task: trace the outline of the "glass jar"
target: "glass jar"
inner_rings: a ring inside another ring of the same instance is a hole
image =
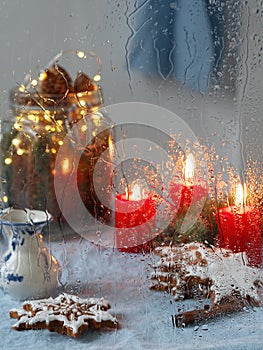
[[[2,120],[1,157],[2,201],[5,206],[11,206],[17,208],[23,208],[47,210],[57,219],[63,217],[63,210],[58,202],[54,186],[54,176],[67,176],[70,182],[70,173],[73,167],[77,167],[77,184],[80,197],[88,211],[100,221],[110,221],[110,210],[104,205],[96,194],[96,186],[100,186],[100,180],[97,176],[95,185],[93,173],[98,160],[105,150],[109,148],[111,140],[111,128],[112,124],[109,118],[99,110],[102,105],[102,95],[100,87],[92,80],[92,87],[77,92],[72,88],[67,89],[65,93],[56,95],[40,94],[35,88],[36,82],[31,79],[31,90],[26,89],[24,85],[14,89],[10,93],[10,105],[11,117]],[[71,135],[67,151],[68,157],[62,159],[60,164],[56,164],[58,153],[67,135]],[[76,148],[82,149],[78,164],[73,164],[71,155]],[[111,165],[107,162],[104,169],[104,175],[111,177]],[[82,128],[78,128],[78,133],[72,131],[76,125],[81,122]],[[110,193],[109,188],[103,188],[103,181],[101,181],[101,190]],[[58,67],[59,75],[62,69]],[[59,170],[60,174],[56,174]]]

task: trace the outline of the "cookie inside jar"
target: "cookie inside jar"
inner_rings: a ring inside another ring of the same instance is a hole
[[[48,210],[57,221],[64,218],[63,210],[76,210],[76,203],[68,200],[65,202],[62,195],[56,191],[55,179],[66,188],[73,186],[76,181],[80,200],[92,217],[101,222],[110,222],[112,213],[103,200],[98,196],[96,188],[100,188],[100,192],[110,197],[110,190],[97,173],[94,177],[94,170],[98,161],[103,153],[107,150],[112,139],[111,134],[111,120],[101,112],[103,101],[101,88],[87,73],[77,68],[76,72],[72,74],[59,62],[55,60],[44,69],[39,71],[35,79],[30,74],[27,82],[15,88],[10,91],[10,108],[11,114],[3,121],[2,156],[2,177],[4,181],[4,196],[6,205],[18,208],[30,208]],[[103,168],[104,176],[111,177],[111,166],[109,161]],[[58,155],[62,147],[64,148],[63,159],[58,160]]]

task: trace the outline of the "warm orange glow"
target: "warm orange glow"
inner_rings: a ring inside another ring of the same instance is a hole
[[[56,259],[52,254],[51,257],[51,258],[54,264],[57,265],[58,265],[58,261]]]
[[[38,123],[39,121],[39,116],[38,116],[34,114],[29,114],[27,117],[29,121],[32,121],[34,123]]]
[[[114,148],[113,141],[111,137],[111,136],[108,137],[109,153],[109,160],[112,161],[113,161],[114,155]]]
[[[21,148],[17,149],[17,153],[16,151],[17,155],[19,155],[20,156],[24,154],[26,152],[22,149]]]
[[[20,85],[19,90],[21,92],[25,92],[26,89],[24,85]]]
[[[12,162],[12,158],[9,157],[4,160],[4,161],[6,165],[10,165]]]
[[[39,79],[40,81],[44,81],[47,77],[47,73],[45,72],[41,72],[39,75]]]
[[[12,141],[12,144],[15,146],[19,146],[19,145],[21,141],[18,139],[14,138]]]
[[[62,166],[62,174],[66,175],[67,174],[70,172],[70,162],[68,158],[64,158],[61,164]]]

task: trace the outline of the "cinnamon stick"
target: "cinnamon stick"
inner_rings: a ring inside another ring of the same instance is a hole
[[[216,304],[211,307],[210,305],[205,305],[203,309],[193,310],[177,314],[175,320],[176,318],[176,327],[184,327],[188,325],[198,323],[204,320],[212,319],[218,317],[231,313],[237,312],[242,310],[245,305],[245,301],[239,298],[235,297],[231,297],[223,301],[222,300],[220,304]]]

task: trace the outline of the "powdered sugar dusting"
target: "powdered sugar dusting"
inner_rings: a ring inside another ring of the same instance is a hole
[[[19,319],[13,327],[15,330],[26,329],[44,328],[48,328],[53,321],[59,323],[58,329],[63,329],[63,333],[69,334],[75,336],[79,335],[81,327],[85,326],[85,329],[90,326],[90,322],[95,321],[91,323],[93,327],[95,322],[97,328],[105,321],[109,327],[117,324],[117,319],[107,311],[110,307],[110,303],[102,298],[80,298],[76,296],[64,293],[55,298],[51,298],[32,301],[25,301],[20,309],[10,309],[10,316]],[[44,323],[46,327],[42,327]]]
[[[176,299],[178,298],[191,297],[191,295],[187,295],[186,290],[190,287],[186,284],[191,283],[192,288],[196,283],[196,287],[205,286],[208,288],[203,290],[205,295],[211,297],[214,303],[219,303],[225,297],[238,293],[240,294],[242,298],[252,300],[258,305],[262,300],[257,287],[259,281],[263,285],[263,269],[248,267],[246,253],[233,253],[227,250],[212,247],[208,247],[201,243],[191,243],[178,247],[161,247],[156,250],[161,257],[151,278],[158,281],[152,288],[159,290],[169,290],[174,294]]]

